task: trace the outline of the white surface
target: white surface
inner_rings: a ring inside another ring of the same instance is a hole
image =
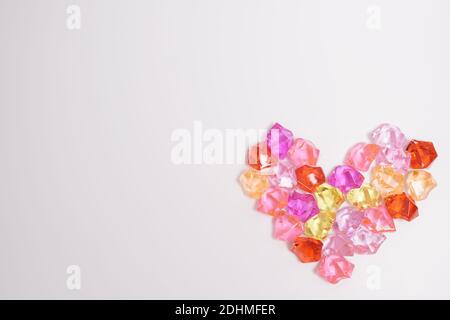
[[[450,298],[449,127],[450,87],[450,1],[270,1],[266,0],[200,1],[1,1],[0,15],[0,253],[0,298],[290,298]],[[172,165],[170,134],[177,128],[192,129],[193,120],[201,120],[205,128],[265,128],[277,120],[294,131],[296,135],[310,139],[321,149],[320,165],[328,172],[354,143],[365,140],[368,131],[383,121],[397,124],[409,137],[433,141],[440,155],[431,170],[439,185],[426,201],[419,203],[420,217],[411,223],[397,223],[398,232],[391,234],[376,255],[351,258],[356,265],[353,278],[333,287],[312,273],[313,265],[300,264],[284,244],[271,238],[271,219],[253,210],[253,201],[244,196],[236,179],[243,165]],[[70,31],[65,28],[66,6],[76,2],[82,9],[82,30]],[[82,288],[78,292],[66,289],[66,267],[73,264],[82,267]],[[367,7],[376,4],[381,10],[381,31],[366,28]],[[381,269],[381,289],[373,290],[367,286],[369,265]]]

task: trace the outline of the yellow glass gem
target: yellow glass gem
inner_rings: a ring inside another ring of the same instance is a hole
[[[304,233],[307,237],[316,238],[314,239],[322,240],[326,238],[334,222],[335,218],[335,212],[322,211],[313,217],[307,220],[304,224]]]
[[[423,200],[427,197],[430,191],[437,185],[435,180],[429,172],[421,170],[413,170],[408,173],[406,180],[407,190],[412,199],[417,200],[415,201]]]
[[[361,210],[366,209],[370,207],[377,207],[380,203],[381,199],[380,194],[372,185],[368,184],[363,184],[360,188],[356,188],[351,190],[347,193],[347,201],[353,206]]]
[[[256,170],[252,169],[247,169],[249,170],[244,171],[239,178],[242,187],[245,193],[249,196],[256,199],[260,198],[261,194],[269,187],[269,181],[267,176],[262,174]]]
[[[321,212],[322,211],[335,212],[341,205],[345,200],[342,192],[338,189],[328,184],[324,183],[317,187],[314,193],[315,199],[316,197],[317,204]]]
[[[379,191],[382,196],[386,196],[395,194],[399,194],[403,192],[405,184],[405,177],[402,173],[395,171],[392,167],[386,166],[375,166],[372,172],[372,177],[371,184]]]

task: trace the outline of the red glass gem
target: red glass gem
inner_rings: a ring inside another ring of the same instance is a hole
[[[319,261],[321,257],[323,243],[321,241],[313,238],[303,237],[300,236],[295,239],[291,249],[296,255],[300,261],[304,263],[311,262]]]
[[[305,165],[296,169],[297,184],[299,188],[309,193],[313,193],[317,187],[325,182],[325,176],[323,171],[321,167],[316,167]]]
[[[410,167],[414,169],[423,169],[429,167],[432,162],[437,158],[437,153],[432,142],[423,141],[415,140],[411,140],[406,149],[406,151],[411,155]]]
[[[385,205],[390,215],[394,218],[398,218],[410,221],[418,216],[418,209],[413,200],[411,199],[404,193],[391,195],[385,198]]]

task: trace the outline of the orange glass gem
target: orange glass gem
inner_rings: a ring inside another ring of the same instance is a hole
[[[325,176],[323,171],[321,167],[316,167],[305,165],[296,169],[297,184],[299,188],[309,193],[313,193],[318,186],[325,182]]]
[[[260,171],[264,172],[270,170],[272,166],[277,161],[271,156],[271,152],[266,143],[259,143],[249,148],[247,156],[247,164],[254,169]]]
[[[319,261],[321,257],[323,243],[321,241],[313,238],[303,237],[300,236],[295,239],[291,249],[296,255],[301,262],[305,263]]]
[[[404,193],[392,195],[385,198],[385,205],[390,215],[394,218],[398,218],[410,221],[418,216],[418,209],[413,200],[411,199]]]
[[[411,155],[410,167],[414,169],[423,169],[429,167],[432,162],[437,158],[437,153],[432,142],[423,141],[415,140],[411,140],[407,147],[406,151]]]

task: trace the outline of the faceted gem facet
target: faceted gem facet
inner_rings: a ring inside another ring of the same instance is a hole
[[[334,284],[338,283],[340,280],[351,277],[354,267],[354,265],[343,257],[338,255],[330,255],[322,257],[315,270],[322,278],[331,283]]]
[[[404,193],[392,195],[385,198],[385,205],[390,215],[394,218],[398,218],[410,221],[418,216],[418,209],[413,200],[411,199]]]
[[[272,186],[277,186],[287,188],[293,188],[296,184],[296,178],[294,169],[290,163],[286,162],[279,162],[272,168],[273,174],[269,176],[269,181]]]
[[[361,224],[363,217],[363,213],[355,208],[353,207],[344,207],[337,211],[334,226],[333,226],[336,233],[342,234],[348,237],[352,235]]]
[[[398,194],[402,192],[404,188],[405,182],[405,178],[403,174],[395,170],[391,167],[385,166],[375,166],[372,171],[372,178],[371,183],[378,191],[383,196],[394,194]]]
[[[349,256],[353,256],[354,252],[354,248],[352,242],[344,235],[338,233],[328,236],[324,242],[322,253],[324,255],[330,255]]]
[[[322,248],[323,245],[321,241],[316,239],[304,237],[299,236],[295,239],[291,249],[296,255],[301,262],[305,263],[319,261],[321,256]]]
[[[386,147],[381,150],[376,159],[376,164],[383,166],[390,166],[399,172],[404,173],[409,169],[410,163],[410,155],[402,149],[395,149],[388,147]]]
[[[277,187],[269,187],[261,196],[257,203],[257,210],[274,216],[280,215],[288,203],[289,191],[283,188]]]
[[[289,197],[288,201],[287,210],[288,213],[297,217],[303,222],[307,221],[310,218],[318,214],[319,213],[319,209],[316,202],[315,198],[310,194],[304,194],[294,191]]]
[[[293,133],[289,130],[285,128],[278,123],[275,123],[269,131],[267,135],[267,144],[270,149],[272,154],[276,156],[280,159],[286,158],[288,151],[292,144],[293,140]]]
[[[369,136],[373,143],[385,147],[390,147],[396,149],[401,149],[406,145],[407,141],[405,136],[398,127],[388,124],[382,124],[372,131]]]
[[[350,204],[357,208],[361,210],[371,207],[375,207],[379,205],[381,199],[379,193],[372,185],[368,184],[364,184],[359,188],[350,190],[347,194],[347,199]]]
[[[414,169],[423,169],[429,167],[432,162],[437,158],[437,153],[432,142],[423,141],[415,140],[411,140],[407,147],[407,151],[411,156],[411,161],[410,166]]]
[[[254,169],[262,171],[265,174],[269,174],[272,167],[276,162],[276,158],[272,157],[271,152],[266,143],[259,143],[249,148],[247,155],[247,164]]]
[[[376,253],[378,249],[387,237],[382,233],[374,232],[370,231],[362,226],[358,228],[352,236],[351,239],[354,247],[355,253],[360,254],[372,254]]]
[[[350,166],[345,165],[341,165],[335,167],[332,171],[328,177],[329,184],[340,189],[344,193],[346,193],[352,189],[360,187],[364,180],[364,176],[354,168]]]
[[[277,239],[284,241],[291,242],[298,236],[303,232],[303,227],[300,221],[296,217],[289,215],[283,214],[273,218],[273,236]]]
[[[291,147],[288,152],[288,158],[295,167],[299,167],[305,165],[315,166],[319,155],[319,149],[317,149],[313,143],[304,139],[298,138],[294,140],[294,141]]]
[[[309,193],[313,193],[317,187],[325,182],[325,176],[323,171],[321,167],[316,167],[305,165],[296,169],[295,172],[297,180],[297,186],[301,189]]]
[[[364,211],[364,217],[362,223],[369,231],[376,232],[392,232],[396,230],[394,222],[392,218],[388,212],[385,206],[382,205],[374,208],[369,208]]]
[[[351,166],[358,170],[365,172],[368,170],[371,164],[375,159],[380,151],[380,147],[376,144],[358,143],[349,150],[346,156],[344,163]]]
[[[342,192],[338,189],[328,184],[325,183],[316,188],[314,195],[317,201],[318,208],[322,211],[335,212],[341,205],[345,200]]]
[[[242,187],[245,193],[251,197],[258,199],[261,195],[269,186],[269,182],[267,176],[259,174],[261,173],[253,169],[248,169],[242,173],[239,179]]]
[[[430,172],[419,170],[411,170],[408,174],[406,182],[408,193],[412,199],[417,201],[425,199],[433,188],[437,185]]]
[[[326,238],[331,228],[332,228],[335,217],[335,213],[323,211],[308,220],[304,224],[304,234],[309,237],[317,239],[322,240]]]

